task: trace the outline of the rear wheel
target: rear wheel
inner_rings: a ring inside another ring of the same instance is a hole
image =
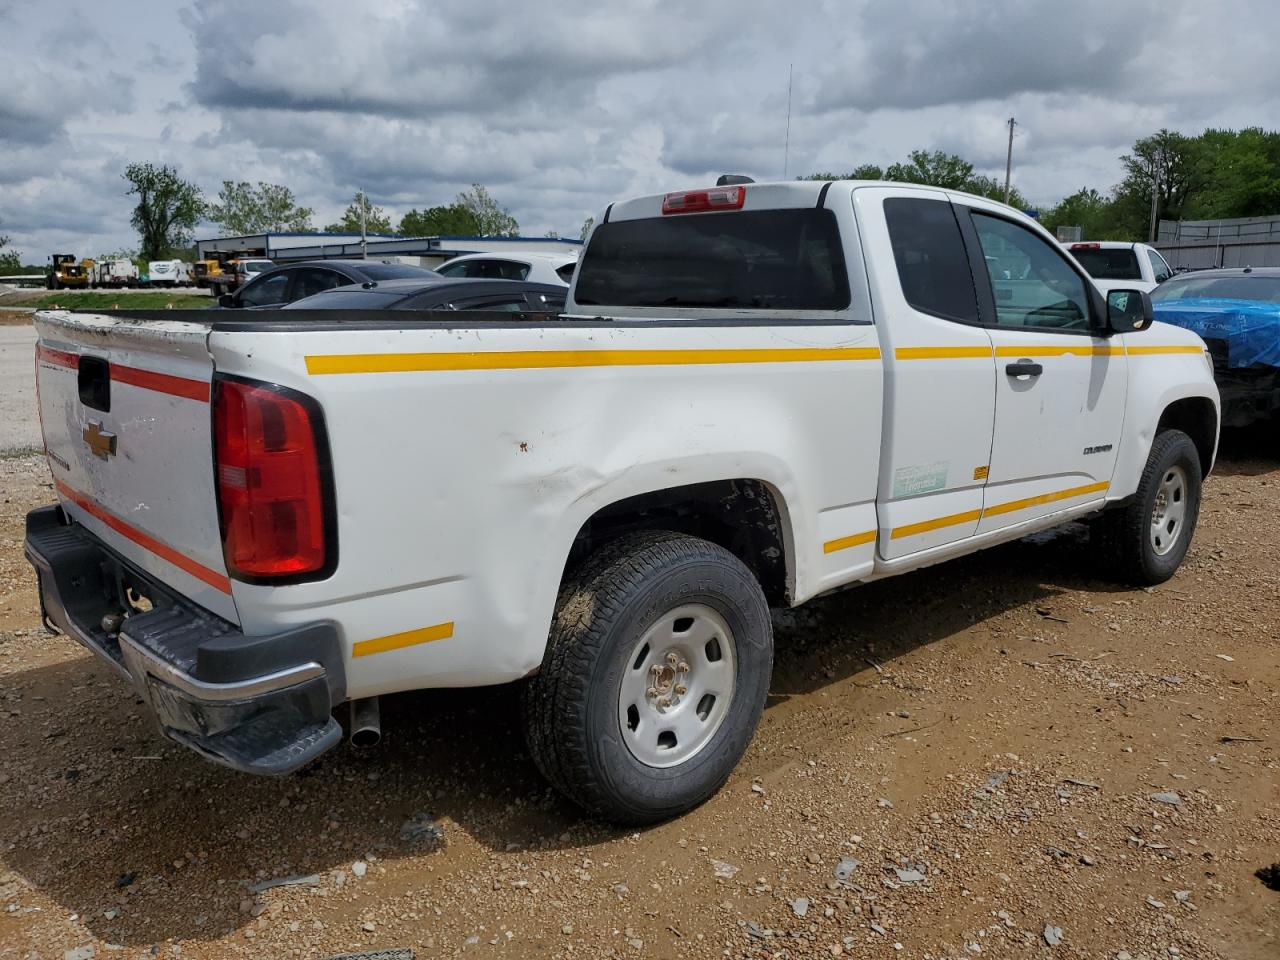
[[[1199,512],[1202,478],[1198,451],[1188,435],[1177,429],[1160,433],[1154,442],[1136,492],[1128,505],[1100,517],[1095,528],[1104,557],[1118,579],[1138,585],[1154,585],[1168,580],[1179,567],[1190,545]]]
[[[562,587],[541,671],[526,684],[523,699],[528,744],[538,768],[558,790],[590,811],[612,821],[639,824],[671,818],[705,801],[725,782],[750,741],[766,699],[772,664],[772,630],[765,596],[751,571],[727,550],[703,540],[674,533],[644,533],[626,536],[595,553]]]

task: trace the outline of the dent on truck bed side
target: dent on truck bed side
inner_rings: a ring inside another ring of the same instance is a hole
[[[314,396],[324,409],[333,450],[340,547],[340,565],[331,580],[276,589],[235,583],[236,600],[246,630],[270,630],[322,616],[339,624],[348,650],[377,650],[348,660],[348,688],[353,697],[420,687],[494,683],[523,676],[539,666],[562,573],[577,531],[600,509],[639,494],[711,481],[754,478],[776,494],[798,596],[815,593],[864,560],[869,569],[873,543],[824,554],[822,543],[872,526],[883,385],[874,328],[867,325],[809,325],[795,319],[775,326],[654,324],[621,328],[558,325],[465,329],[355,329],[289,333],[214,329],[209,344],[219,371],[281,384]]]

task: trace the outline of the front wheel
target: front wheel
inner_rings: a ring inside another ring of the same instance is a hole
[[[772,666],[772,631],[766,597],[751,571],[727,550],[701,539],[673,533],[653,532],[625,536],[597,552],[562,586],[541,671],[526,683],[523,700],[527,739],[535,764],[558,790],[593,813],[615,822],[642,824],[668,819],[699,805],[722,786],[745,751],[764,707]]]
[[[1099,536],[1104,557],[1119,580],[1143,586],[1159,584],[1169,579],[1181,564],[1189,547],[1198,517],[1201,497],[1202,475],[1198,451],[1188,435],[1178,429],[1159,433],[1154,442],[1136,492],[1128,504],[1099,518],[1095,530]]]

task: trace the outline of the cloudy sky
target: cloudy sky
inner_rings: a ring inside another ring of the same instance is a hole
[[[1195,134],[1208,126],[1280,126],[1280,59],[1274,52],[1272,0],[919,0],[819,2],[611,2],[228,0],[200,3],[68,0],[23,3],[0,0],[0,228],[31,263],[56,250],[88,255],[136,245],[121,173],[131,160],[173,164],[213,197],[223,179],[286,183],[322,224],[335,219],[358,187],[396,216],[410,208],[446,203],[473,181],[485,184],[518,219],[524,234],[576,236],[584,218],[615,198],[702,184],[724,170],[768,178],[852,167],[861,161],[887,164],[918,147],[959,152],[988,174],[1003,176],[1006,117],[1017,116],[1014,183],[1032,202],[1049,203],[1086,185],[1109,189],[1120,177],[1118,158],[1136,138],[1164,126]],[[789,151],[784,160],[789,65],[794,70]],[[217,235],[206,223],[196,236]]]

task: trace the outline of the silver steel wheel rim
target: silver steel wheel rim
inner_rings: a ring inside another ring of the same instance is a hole
[[[1180,466],[1175,465],[1166,470],[1157,489],[1150,525],[1150,543],[1155,554],[1162,556],[1168,554],[1180,540],[1187,516],[1188,485],[1186,471]]]
[[[618,717],[622,738],[632,755],[641,763],[654,768],[668,768],[687,762],[705,748],[722,724],[730,709],[736,684],[736,646],[732,632],[723,617],[705,604],[685,604],[661,615],[631,650],[619,688]]]

